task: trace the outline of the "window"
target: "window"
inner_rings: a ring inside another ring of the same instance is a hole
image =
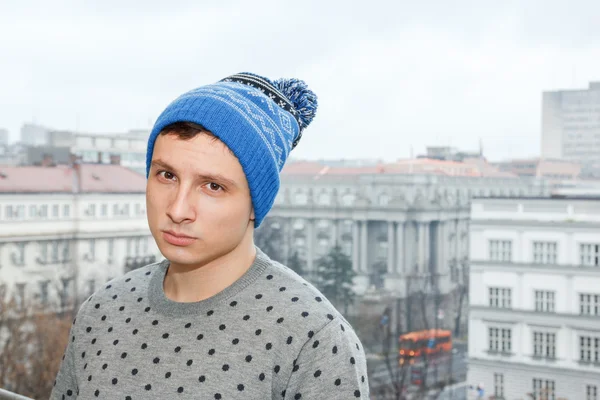
[[[142,237],[139,237],[134,239],[134,247],[135,245],[134,255],[139,256],[140,254],[140,244],[141,246]]]
[[[504,381],[503,374],[499,373],[494,373],[494,397],[497,399],[502,399],[504,396]]]
[[[148,255],[149,250],[148,249],[148,248],[150,237],[146,236],[140,238],[141,244],[141,251],[142,255]]]
[[[95,243],[96,245],[95,239],[90,239],[89,242],[89,254],[92,260],[96,259],[95,258]]]
[[[37,206],[35,205],[30,205],[29,208],[29,217],[33,219],[37,218],[38,216],[37,210]]]
[[[61,306],[62,308],[66,307],[69,295],[69,289],[71,278],[61,278],[62,286],[63,286],[60,295]]]
[[[105,217],[106,216],[108,215],[108,205],[106,204],[102,204],[101,207],[101,216]]]
[[[25,262],[25,250],[26,242],[16,242],[15,245],[17,248],[17,252],[11,254],[11,260],[15,266],[24,266]]]
[[[597,393],[598,393],[597,386],[595,385],[587,385],[586,388],[586,400],[598,400]]]
[[[56,204],[52,206],[52,217],[54,218],[58,218],[59,216],[59,205]]]
[[[13,220],[20,219],[24,218],[25,214],[25,206],[23,205],[7,205],[5,209],[5,215],[7,220]]]
[[[555,312],[555,291],[540,291],[536,290],[534,293],[535,301],[535,311],[544,312]]]
[[[93,217],[97,216],[96,215],[96,209],[95,204],[90,204],[88,207],[87,212],[86,210],[86,215]]]
[[[294,204],[303,205],[307,204],[308,200],[308,197],[306,193],[302,192],[296,192],[293,199]]]
[[[490,287],[489,290],[489,303],[490,307],[501,308],[511,308],[512,305],[511,300],[511,288],[498,288]]]
[[[580,264],[586,266],[600,266],[600,244],[586,244],[582,243],[580,246]]]
[[[119,208],[119,207],[118,203],[114,203],[116,204],[113,204],[113,216],[116,216],[120,215]]]
[[[112,238],[110,239],[108,239],[108,257],[109,263],[112,263],[114,255],[114,239]]]
[[[557,242],[545,242],[533,241],[533,262],[539,264],[556,264],[557,260]]]
[[[47,218],[48,214],[48,205],[41,205],[39,208],[39,216],[42,218]]]
[[[40,303],[44,305],[48,304],[48,288],[50,281],[46,280],[47,281],[43,281],[39,282],[40,288]]]
[[[555,358],[556,350],[556,333],[538,332],[533,332],[533,340],[534,356],[537,357],[551,358]]]
[[[555,381],[551,380],[537,379],[533,378],[533,390],[534,400],[555,400]]]
[[[89,279],[87,282],[87,289],[88,297],[94,294],[95,292],[95,279]]]
[[[17,283],[16,285],[15,300],[16,304],[19,309],[23,308],[25,305],[25,283]]]
[[[489,328],[489,350],[495,352],[507,352],[507,353],[511,351],[511,330],[506,328]]]
[[[600,294],[580,294],[580,315],[587,315],[600,316]]]
[[[64,206],[63,204],[63,217],[67,217],[66,218],[70,217],[70,206],[69,204],[65,204]]]
[[[135,205],[135,215],[138,216],[142,214],[141,211],[141,204],[137,203]]]
[[[580,361],[585,362],[600,362],[600,358],[599,354],[600,350],[600,337],[580,336]]]
[[[129,216],[129,205],[128,203],[123,205],[123,210],[122,214],[126,216]]]
[[[490,260],[495,261],[512,261],[512,242],[508,240],[489,240],[489,252]]]
[[[55,240],[56,241],[49,242],[50,248],[50,262],[55,263],[59,263],[59,241]]]

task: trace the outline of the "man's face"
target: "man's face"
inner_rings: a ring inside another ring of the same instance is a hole
[[[183,140],[172,134],[160,134],[156,140],[147,185],[146,197],[148,221],[151,232],[161,252],[171,263],[193,267],[205,264],[227,254],[236,248],[247,235],[252,235],[254,217],[248,184],[242,168],[238,160],[222,142],[206,134],[199,134],[191,139]]]

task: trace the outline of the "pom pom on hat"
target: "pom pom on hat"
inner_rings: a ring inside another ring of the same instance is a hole
[[[302,124],[301,129],[306,128],[311,123],[315,116],[318,105],[318,100],[316,94],[308,88],[307,84],[302,80],[294,78],[288,79],[281,78],[273,82],[274,86],[291,102],[298,113]]]

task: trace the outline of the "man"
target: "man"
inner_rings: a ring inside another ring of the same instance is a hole
[[[361,343],[352,328],[320,292],[290,269],[273,261],[253,244],[253,233],[271,208],[279,188],[279,174],[290,152],[297,144],[316,111],[317,98],[302,81],[294,79],[273,81],[250,73],[241,73],[184,94],[171,103],[159,117],[149,137],[147,156],[147,211],[150,230],[166,260],[131,272],[110,282],[83,303],[71,327],[71,335],[52,394],[52,399],[317,399],[369,398],[365,355]]]

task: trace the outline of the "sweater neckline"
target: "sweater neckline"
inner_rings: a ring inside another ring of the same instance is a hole
[[[222,304],[226,300],[237,294],[253,283],[266,269],[270,264],[269,258],[256,246],[256,255],[255,259],[250,267],[240,278],[220,292],[206,299],[196,302],[179,302],[169,299],[165,294],[163,284],[170,263],[167,259],[158,264],[149,282],[148,291],[149,300],[151,308],[160,313],[171,316],[181,316],[198,315],[202,313],[210,311]]]

